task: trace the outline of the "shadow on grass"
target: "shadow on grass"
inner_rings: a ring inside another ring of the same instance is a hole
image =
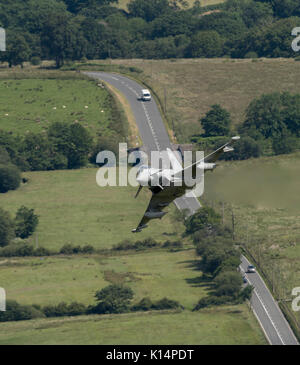
[[[193,287],[203,287],[209,289],[207,290],[212,290],[214,287],[211,277],[208,276],[204,274],[200,274],[202,275],[196,277],[190,278],[186,278],[185,281],[190,285]],[[203,264],[201,260],[188,260],[186,261],[182,261],[177,263],[180,264],[186,264],[186,267],[191,269],[194,271],[199,271],[203,272]]]

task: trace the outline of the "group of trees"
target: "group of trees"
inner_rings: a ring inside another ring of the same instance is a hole
[[[25,306],[8,299],[5,312],[0,312],[0,322],[26,320],[37,318],[71,316],[76,316],[86,314],[93,314],[122,313],[132,311],[157,310],[184,308],[176,301],[165,298],[152,302],[150,298],[143,298],[137,303],[132,306],[132,300],[134,296],[133,290],[129,287],[118,284],[112,284],[96,292],[95,296],[97,303],[94,305],[85,306],[83,303],[73,302],[69,304],[62,302],[56,305],[48,305],[44,307],[37,305]]]
[[[117,0],[80,0],[76,1],[42,0],[0,0],[0,24],[7,29],[7,51],[1,53],[1,59],[8,62],[10,66],[17,65],[29,60],[37,64],[39,59],[54,59],[57,67],[61,67],[66,60],[78,60],[85,57],[89,59],[102,58],[147,58],[200,57],[255,57],[259,56],[274,57],[295,57],[290,45],[292,40],[291,30],[299,24],[300,9],[298,0],[229,0],[224,3],[208,7],[200,7],[201,1],[196,1],[193,7],[188,8],[183,0],[131,0],[128,5],[128,11],[121,10],[114,6]]]
[[[17,237],[22,239],[27,238],[33,234],[38,224],[38,216],[35,214],[33,209],[28,208],[22,205],[18,210],[14,219],[11,218],[10,214],[1,208],[0,209],[0,247],[3,247],[9,245],[13,239]]]
[[[209,296],[201,299],[196,306],[195,311],[209,305],[215,305],[227,303],[236,303],[241,302],[250,296],[251,292],[251,287],[242,288],[242,279],[240,274],[237,270],[240,263],[240,252],[235,246],[231,230],[227,227],[222,225],[220,215],[215,212],[212,208],[204,207],[185,221],[186,230],[186,234],[191,235],[196,248],[196,253],[201,257],[200,268],[203,273],[212,281],[214,289]]]
[[[56,122],[51,125],[46,133],[27,133],[24,137],[16,136],[8,132],[0,130],[0,157],[1,152],[7,156],[9,162],[15,165],[21,170],[25,171],[30,170],[35,171],[61,169],[70,169],[79,168],[86,165],[94,146],[93,140],[87,129],[78,123],[72,123]],[[0,187],[1,185],[1,164],[0,166]],[[6,170],[8,176],[8,166]]]
[[[250,103],[246,111],[246,116],[245,120],[237,129],[236,133],[240,134],[241,138],[234,146],[234,151],[229,153],[224,154],[221,158],[226,159],[241,160],[262,155],[273,155],[284,154],[292,152],[300,147],[299,139],[300,135],[300,94],[292,94],[288,92],[279,93],[264,94]],[[197,136],[192,136],[191,141],[197,143],[197,147],[203,150],[213,150],[219,147],[228,141],[228,137],[232,134],[230,113],[226,110],[217,104],[211,107],[204,117],[199,120],[204,131],[203,135]]]

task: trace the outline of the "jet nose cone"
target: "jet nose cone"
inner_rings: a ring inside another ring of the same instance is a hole
[[[148,175],[144,173],[139,173],[141,174],[138,174],[136,179],[139,184],[143,186],[149,185],[148,184]]]

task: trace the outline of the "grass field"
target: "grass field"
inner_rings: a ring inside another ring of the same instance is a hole
[[[299,286],[300,280],[300,190],[300,174],[299,170],[300,152],[290,155],[256,159],[245,161],[222,164],[211,174],[207,174],[205,192],[206,199],[214,203],[214,208],[222,214],[222,206],[221,202],[225,202],[225,219],[230,226],[232,218],[232,207],[235,217],[235,228],[237,241],[242,243],[251,253],[267,274],[278,300],[288,300],[287,305],[291,308],[292,289]],[[294,313],[300,324],[300,312]]]
[[[94,296],[95,292],[112,283],[129,285],[135,293],[134,302],[138,301],[144,297],[149,297],[154,300],[158,300],[164,297],[179,301],[187,309],[192,310],[200,298],[210,289],[210,285],[201,279],[202,271],[196,270],[197,258],[194,250],[188,250],[173,252],[158,249],[141,253],[129,252],[118,255],[103,256],[99,255],[90,255],[84,256],[80,255],[37,258],[24,258],[0,259],[0,268],[1,286],[5,288],[7,294],[7,298],[15,300],[22,304],[31,304],[35,303],[40,305],[57,304],[63,301],[69,303],[76,301],[89,305],[95,303]]]
[[[1,95],[0,106],[0,128],[9,131],[23,135],[29,131],[36,132],[41,132],[46,130],[52,122],[64,121],[65,122],[79,122],[89,130],[94,136],[101,131],[101,133],[110,133],[109,124],[111,116],[111,112],[108,93],[105,89],[98,87],[95,81],[75,79],[68,80],[56,79],[52,80],[48,79],[24,79],[16,80],[0,78],[0,91]]]
[[[137,226],[146,209],[151,196],[150,192],[143,190],[137,199],[133,199],[137,189],[133,187],[99,187],[96,182],[96,174],[99,169],[91,168],[76,170],[65,170],[46,172],[27,172],[22,175],[30,180],[21,186],[18,190],[9,192],[0,196],[0,206],[14,214],[21,205],[33,208],[39,216],[38,237],[38,245],[57,250],[67,243],[76,244],[90,244],[97,248],[109,248],[125,239],[137,240],[152,237],[160,241],[174,237],[167,235],[179,229],[182,233],[183,227],[172,221],[172,212],[176,208],[172,205],[168,208],[170,212],[163,220],[156,220],[152,222],[148,229],[135,236],[131,230]],[[36,237],[32,237],[33,243]]]
[[[231,307],[226,307],[198,312],[184,311],[180,313],[153,312],[116,315],[71,317],[59,319],[50,319],[5,323],[1,324],[0,344],[81,344],[93,344],[97,345],[112,344],[118,345],[127,344],[144,344],[148,345],[155,344],[182,345],[203,344],[254,345],[267,344],[253,315],[245,305]]]
[[[218,103],[230,112],[234,126],[244,121],[245,110],[251,101],[264,93],[287,91],[293,93],[300,93],[300,62],[296,62],[292,59],[279,59],[237,60],[225,59],[194,59],[150,60],[112,60],[111,63],[138,67],[145,73],[138,76],[144,80],[153,88],[167,108],[167,113],[169,121],[173,120],[177,130],[181,130],[180,142],[187,142],[190,135],[202,133],[201,127],[198,121],[210,109],[211,105]]]

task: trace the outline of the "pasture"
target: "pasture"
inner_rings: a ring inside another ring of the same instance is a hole
[[[94,81],[76,78],[72,79],[48,79],[44,78],[24,79],[1,79],[1,75],[6,71],[0,71],[0,92],[1,96],[0,105],[0,128],[7,131],[12,131],[13,133],[23,135],[29,132],[45,132],[51,123],[64,121],[70,123],[78,122],[85,126],[94,137],[100,132],[110,134],[109,123],[111,119],[111,106],[108,93],[105,89],[98,86]]]
[[[108,186],[102,187],[97,185],[96,180],[97,168],[84,168],[86,169],[33,172],[22,173],[28,179],[28,183],[22,185],[18,190],[9,192],[0,196],[0,205],[14,215],[19,207],[23,205],[34,209],[39,216],[39,225],[37,229],[38,245],[51,249],[58,250],[65,244],[82,245],[89,244],[98,249],[110,248],[125,239],[136,240],[151,237],[159,241],[163,241],[174,238],[173,232],[183,232],[183,224],[179,224],[172,219],[175,206],[171,205],[168,209],[170,213],[162,220],[154,220],[147,229],[137,235],[133,234],[131,230],[136,227],[145,212],[151,196],[150,192],[144,189],[136,200],[134,198],[137,187]],[[36,245],[36,235],[30,239]]]
[[[29,321],[1,323],[0,344],[40,344],[52,345],[56,344],[91,345],[131,345],[152,345],[229,345],[260,345],[267,344],[255,318],[245,304],[238,306],[229,306],[196,312],[184,311],[178,313],[174,312],[140,312],[116,315],[86,316],[62,318],[58,319],[42,319]]]

